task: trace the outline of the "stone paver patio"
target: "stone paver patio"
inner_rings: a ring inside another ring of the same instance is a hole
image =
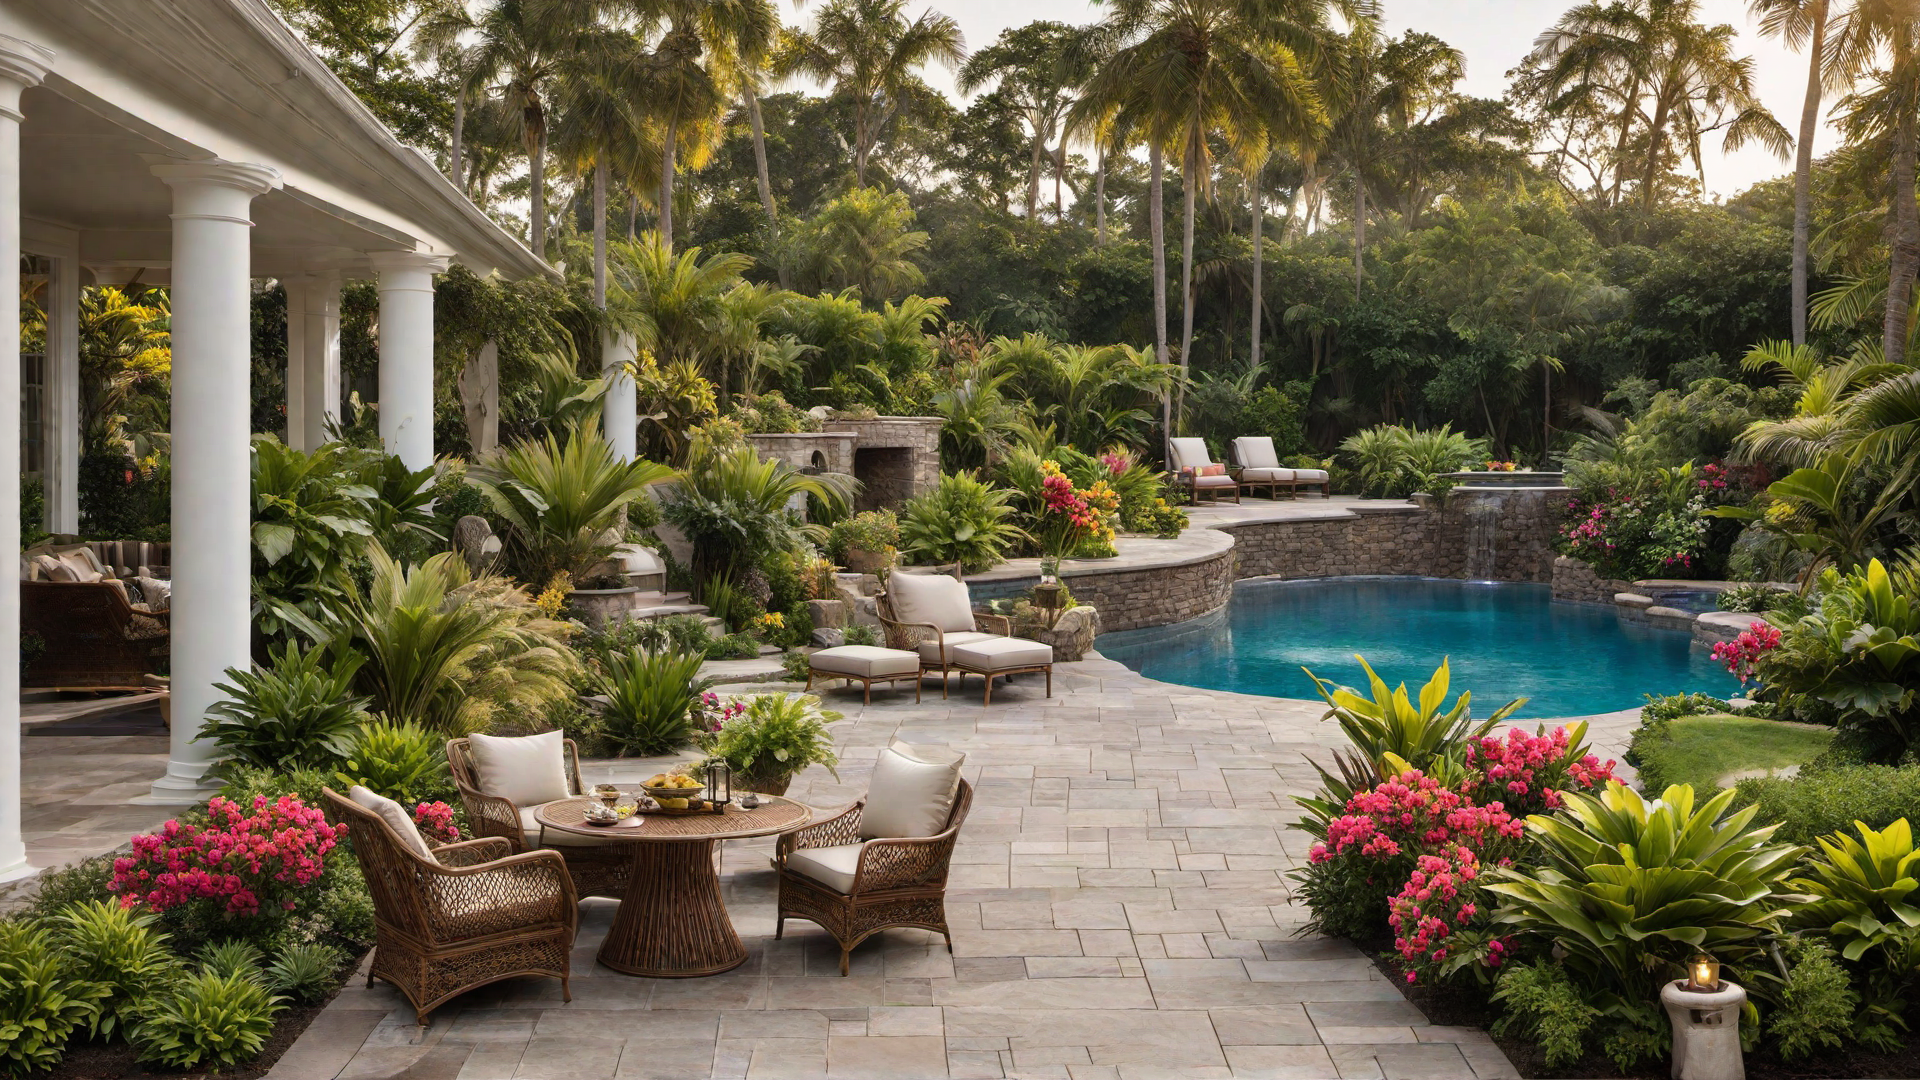
[[[586,902],[569,1005],[553,980],[524,980],[477,991],[441,1009],[424,1029],[392,988],[355,979],[269,1074],[278,1080],[403,1077],[427,1080],[750,1078],[1312,1078],[1357,1077],[1486,1080],[1517,1075],[1484,1032],[1431,1025],[1346,942],[1295,936],[1308,914],[1293,902],[1285,872],[1305,858],[1307,838],[1284,827],[1299,815],[1288,796],[1310,790],[1316,776],[1303,755],[1336,746],[1341,736],[1313,704],[1199,691],[1150,682],[1107,660],[1059,666],[1052,700],[1025,676],[983,710],[977,691],[915,706],[908,692],[881,693],[863,710],[857,692],[827,694],[849,720],[835,727],[843,759],[838,780],[818,769],[798,778],[791,794],[826,809],[861,795],[875,754],[894,738],[963,750],[977,794],[955,858],[948,900],[955,951],[923,931],[891,931],[855,951],[850,978],[837,976],[838,949],[811,923],[789,922],[785,940],[774,941],[772,840],[729,843],[722,854],[728,904],[751,958],[733,973],[697,980],[638,980],[597,967],[593,955],[615,908],[608,900]],[[648,775],[654,762],[590,763],[587,782]]]

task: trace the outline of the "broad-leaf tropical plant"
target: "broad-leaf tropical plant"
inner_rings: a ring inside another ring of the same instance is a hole
[[[575,429],[563,443],[553,435],[493,451],[475,464],[468,474],[510,526],[509,553],[527,581],[544,582],[561,571],[578,577],[612,550],[603,537],[627,504],[644,496],[649,485],[672,475],[666,466],[644,461],[621,461],[594,426]]]
[[[936,490],[911,498],[900,511],[900,550],[912,564],[959,564],[965,572],[982,572],[1003,560],[1010,545],[1030,537],[1013,522],[1012,490],[995,487],[970,472],[944,474]]]
[[[1912,985],[1920,976],[1920,905],[1913,894],[1920,889],[1920,850],[1915,849],[1909,820],[1901,818],[1878,832],[1858,820],[1854,823],[1859,839],[1841,832],[1817,839],[1821,854],[1803,863],[1807,876],[1795,878],[1788,884],[1813,898],[1798,909],[1794,917],[1798,924],[1825,933],[1848,962],[1869,961],[1869,983],[1874,991],[1872,1008],[1897,1017]]]
[[[792,549],[802,528],[787,508],[797,497],[810,496],[840,509],[851,503],[852,479],[838,474],[808,475],[776,459],[762,459],[751,446],[718,447],[702,439],[690,446],[688,466],[675,473],[676,487],[663,506],[663,517],[683,531],[694,546],[693,571],[696,580],[705,581],[717,574],[730,583],[771,551]]]
[[[668,649],[650,652],[638,648],[606,658],[605,673],[594,677],[595,690],[608,699],[603,711],[608,736],[617,746],[619,755],[658,756],[684,747],[696,735],[689,718],[711,681],[698,677],[706,654]]]
[[[369,718],[365,708],[370,698],[352,693],[354,678],[363,661],[349,652],[334,662],[325,649],[299,648],[290,642],[270,655],[270,664],[247,671],[229,667],[226,682],[214,685],[226,697],[208,709],[209,720],[197,739],[209,741],[233,764],[283,770],[331,767],[351,751],[360,726]]]
[[[1470,715],[1471,691],[1462,691],[1450,708],[1445,705],[1450,685],[1450,664],[1444,660],[1414,699],[1404,683],[1390,690],[1363,657],[1355,656],[1370,680],[1368,694],[1324,680],[1303,668],[1329,707],[1323,719],[1336,719],[1353,747],[1371,767],[1377,779],[1386,780],[1409,768],[1429,771],[1439,759],[1456,757],[1470,739],[1481,738],[1529,700],[1514,699],[1477,724]]]

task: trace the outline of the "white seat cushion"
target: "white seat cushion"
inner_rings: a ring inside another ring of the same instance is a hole
[[[865,843],[834,846],[797,849],[786,856],[786,865],[790,869],[844,895],[850,893]]]
[[[1281,467],[1271,437],[1238,437],[1233,440],[1235,460],[1243,467],[1249,469],[1277,469]]]
[[[552,848],[594,846],[606,842],[592,836],[572,833],[557,829],[544,830],[535,814],[546,804],[528,807],[517,807],[525,845],[529,849],[536,849],[543,846]]]
[[[985,673],[1051,664],[1053,660],[1053,648],[1047,644],[1016,638],[996,638],[991,640],[958,646],[951,651],[956,665],[974,672]]]
[[[1295,469],[1295,481],[1305,483],[1309,482],[1316,483],[1323,483],[1329,480],[1329,475],[1326,470],[1314,469]]]
[[[135,582],[150,611],[166,610],[170,607],[171,589],[171,581],[142,575],[136,577]]]
[[[571,796],[565,765],[564,733],[557,730],[527,737],[502,737],[477,734],[469,736],[469,746],[474,762],[478,786],[481,793],[507,799],[519,807],[535,806]]]
[[[972,630],[955,633],[943,634],[940,641],[924,641],[918,644],[919,659],[928,664],[938,665],[942,663],[942,644],[946,646],[949,658],[952,648],[958,645],[987,640],[1000,636]]]
[[[1204,476],[1194,476],[1189,478],[1196,489],[1229,488],[1236,487],[1239,482],[1229,475],[1206,475]]]
[[[863,839],[935,836],[945,825],[959,784],[961,760],[932,762],[913,758],[893,747],[880,751],[862,814],[860,835]]]
[[[870,646],[853,645],[823,649],[810,655],[809,661],[812,671],[831,674],[842,674],[865,678],[879,678],[895,675],[916,675],[920,669],[920,656],[913,652]]]
[[[968,589],[964,583],[946,574],[912,574],[897,572],[890,576],[887,590],[895,621],[903,623],[931,624],[944,633],[976,631]]]
[[[1242,482],[1273,483],[1289,483],[1295,479],[1295,471],[1287,468],[1271,467],[1252,467],[1241,470],[1241,478]]]
[[[1182,437],[1169,440],[1174,461],[1170,463],[1172,471],[1212,464],[1204,439],[1196,437]]]
[[[348,798],[358,805],[378,815],[387,825],[402,845],[421,857],[435,861],[431,849],[421,836],[410,814],[395,801],[360,785],[354,785],[349,789]]]

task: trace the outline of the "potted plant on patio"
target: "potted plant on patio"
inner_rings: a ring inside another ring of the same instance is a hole
[[[747,698],[742,709],[720,713],[711,730],[701,733],[697,742],[709,761],[724,762],[732,772],[736,785],[745,790],[774,795],[784,794],[795,775],[814,764],[823,765],[837,777],[837,759],[828,725],[843,718],[841,713],[821,708],[820,699],[813,695],[772,693]]]
[[[829,532],[829,556],[853,573],[874,573],[893,564],[900,541],[898,519],[892,510],[876,510],[858,513],[835,524]]]

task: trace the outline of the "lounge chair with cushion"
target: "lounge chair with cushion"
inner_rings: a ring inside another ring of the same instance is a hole
[[[976,662],[1010,643],[1031,659],[1031,648],[1047,649],[1048,694],[1050,690],[1051,647],[1011,637],[1011,620],[1004,616],[973,612],[968,587],[957,577],[957,567],[953,573],[909,573],[897,570],[890,574],[886,590],[876,600],[889,649],[915,651],[920,657],[922,673],[939,670],[943,684],[943,697],[947,696],[949,675],[959,670],[987,675],[989,703],[992,676],[1044,669],[1030,663],[987,671],[960,664],[958,649],[967,646],[981,646]]]
[[[624,848],[576,834],[548,833],[534,815],[544,804],[583,795],[576,744],[559,730],[522,738],[475,735],[446,743],[448,764],[474,834],[505,839],[515,853],[533,851],[546,847],[560,851],[580,896],[625,897],[630,861]]]
[[[169,611],[132,605],[124,581],[103,577],[91,580],[21,580],[21,631],[38,637],[44,648],[25,665],[21,685],[41,689],[100,690],[108,689],[145,690],[169,657]]]
[[[1222,494],[1229,494],[1235,503],[1240,503],[1240,483],[1228,474],[1226,465],[1212,461],[1203,439],[1195,437],[1171,438],[1170,444],[1173,460],[1169,463],[1177,484],[1187,493],[1188,501],[1197,504],[1202,493],[1216,503]]]
[[[779,837],[773,862],[779,879],[776,938],[782,937],[787,918],[807,919],[823,927],[841,948],[840,975],[848,975],[850,954],[863,940],[891,927],[917,927],[943,935],[951,953],[952,941],[944,910],[944,893],[954,846],[970,805],[972,787],[959,776],[964,757],[938,753],[897,743],[881,751],[867,796],[824,821]]]
[[[515,976],[547,976],[561,980],[564,1000],[570,1001],[570,961],[577,923],[577,895],[562,858],[551,850],[515,854],[505,839],[489,837],[429,849],[402,806],[357,785],[347,798],[323,788],[330,818],[349,824],[354,852],[364,874],[375,910],[376,946],[367,984],[379,977],[399,988],[412,1004],[422,1026],[435,1008],[465,991]]]
[[[1249,493],[1260,487],[1267,488],[1270,498],[1277,498],[1278,489],[1284,486],[1295,499],[1300,486],[1320,487],[1325,495],[1330,489],[1328,472],[1317,469],[1299,469],[1281,466],[1271,437],[1238,437],[1230,444],[1230,452],[1238,468],[1237,482]]]

